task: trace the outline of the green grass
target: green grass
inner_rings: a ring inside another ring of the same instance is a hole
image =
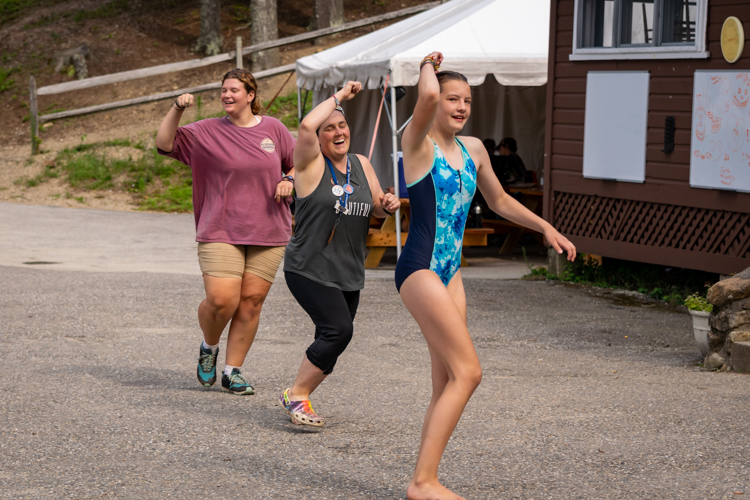
[[[19,71],[19,68],[16,66],[11,66],[9,67],[0,67],[0,92],[4,92],[11,89],[15,86],[15,80],[11,76]]]
[[[74,21],[81,22],[90,19],[104,19],[114,17],[128,10],[129,10],[130,4],[129,0],[114,0],[94,10],[79,10],[74,13],[73,16]]]
[[[131,147],[141,150],[146,150],[144,145],[141,140],[137,143],[133,144],[130,140],[126,139],[113,139],[115,140],[110,140],[102,143],[103,146],[108,147],[114,146]]]
[[[58,168],[54,173],[61,172],[71,187],[84,190],[113,190],[130,192],[141,209],[175,212],[185,212],[192,211],[192,177],[190,168],[179,162],[159,155],[155,150],[147,151],[141,142],[134,144],[126,138],[98,143],[81,143],[73,148],[65,149],[57,155],[52,168]],[[114,158],[112,148],[130,147],[144,151],[143,155],[135,159],[131,155],[127,158]]]
[[[608,258],[604,258],[601,266],[594,260],[585,260],[579,255],[574,263],[569,263],[560,276],[551,275],[546,269],[533,267],[528,263],[530,270],[529,279],[548,279],[601,287],[636,291],[674,306],[681,305],[685,298],[696,293],[705,297],[707,287],[718,281],[719,276],[712,273]]]
[[[17,178],[14,182],[15,185],[22,185],[28,188],[37,186],[51,178],[55,178],[59,177],[59,173],[54,164],[49,164],[45,166],[45,167],[43,172],[32,178],[23,177]]]
[[[27,8],[43,3],[48,3],[43,0],[0,0],[0,25],[4,24],[15,19]]]
[[[61,15],[54,13],[49,15],[43,15],[37,20],[23,25],[22,30],[26,30],[51,24],[61,19]],[[56,33],[52,33],[53,38],[55,38]]]
[[[551,277],[546,268],[539,266],[535,266],[530,263],[527,256],[525,247],[521,247],[522,249],[524,260],[526,264],[529,269],[530,273],[524,277],[528,279],[547,279]]]
[[[57,103],[56,102],[49,105],[45,108],[44,108],[42,113],[40,114],[48,114],[61,112],[66,110],[66,108],[62,107]]]
[[[278,119],[289,129],[296,129],[299,127],[298,114],[298,105],[297,94],[296,91],[283,96],[279,96],[269,108],[265,109],[266,103],[264,104],[265,113]],[[309,96],[304,112],[306,115],[312,108],[312,98]]]
[[[144,199],[141,204],[141,208],[154,211],[177,212],[189,212],[193,210],[192,199],[192,179],[185,179],[181,185],[171,186],[167,186],[164,190]]]

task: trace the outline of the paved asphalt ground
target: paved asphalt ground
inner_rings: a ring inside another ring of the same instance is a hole
[[[266,302],[257,339],[243,368],[256,387],[257,395],[241,397],[199,387],[194,376],[200,335],[195,310],[204,293],[194,254],[191,216],[125,213],[0,204],[0,361],[0,499],[214,498],[221,499],[402,499],[413,468],[422,419],[429,396],[429,360],[423,337],[400,301],[388,270],[370,273],[355,324],[355,338],[330,377],[314,396],[314,406],[328,421],[321,431],[292,425],[275,401],[280,391],[289,386],[312,335],[312,325],[279,278]],[[738,499],[750,497],[750,376],[701,371],[688,315],[622,295],[546,282],[501,279],[520,272],[517,265],[487,267],[485,262],[466,273],[470,328],[484,369],[484,380],[469,404],[444,456],[440,472],[446,485],[470,499]]]

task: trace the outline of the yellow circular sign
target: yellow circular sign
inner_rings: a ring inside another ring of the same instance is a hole
[[[741,22],[737,17],[731,16],[724,21],[720,37],[722,53],[725,59],[730,63],[736,63],[740,58],[744,48],[744,38],[745,40],[744,30]]]

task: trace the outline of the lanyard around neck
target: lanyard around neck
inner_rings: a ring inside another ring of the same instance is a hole
[[[350,179],[351,167],[348,155],[347,156],[346,181],[343,188],[344,192],[344,198],[342,199],[341,195],[338,196],[342,209],[346,214],[346,209],[351,188]],[[338,186],[338,180],[332,163],[329,158],[325,157],[326,163],[330,171],[334,185]]]

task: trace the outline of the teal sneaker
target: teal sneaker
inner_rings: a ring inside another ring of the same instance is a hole
[[[197,379],[202,386],[208,388],[214,385],[216,381],[216,359],[219,352],[218,347],[216,353],[212,353],[210,349],[207,350],[203,348],[203,343],[200,344],[199,357],[197,369]]]
[[[225,374],[222,375],[222,389],[237,395],[251,395],[255,393],[254,389],[247,380],[241,373],[239,369],[233,368],[232,372],[229,376]]]

